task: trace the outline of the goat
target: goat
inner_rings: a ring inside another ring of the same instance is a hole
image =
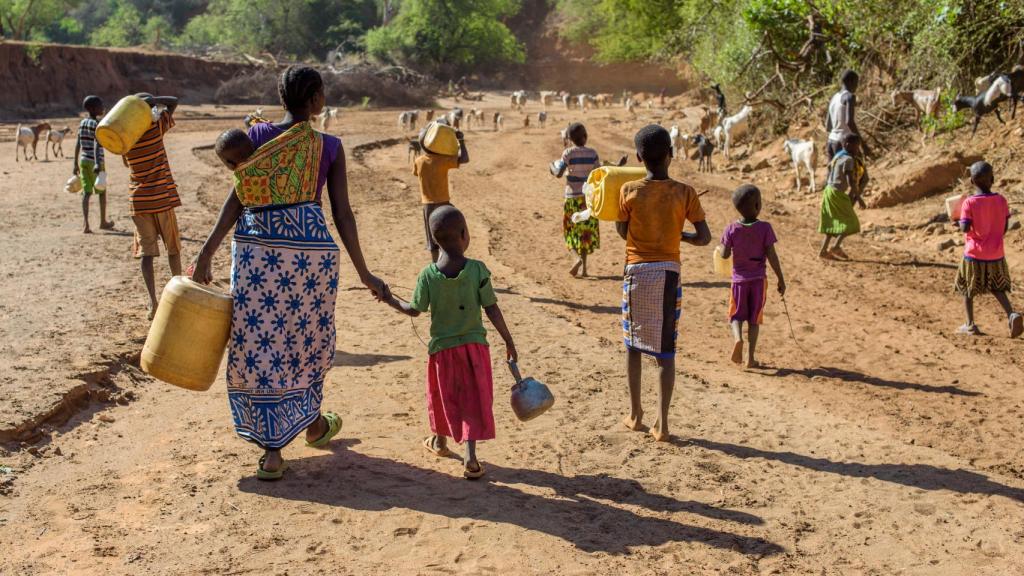
[[[934,90],[916,90],[908,91],[894,90],[891,94],[891,100],[894,107],[900,104],[910,104],[914,107],[918,122],[920,122],[922,116],[937,118],[939,111],[941,95],[941,87]],[[934,125],[932,128],[932,134],[934,137]],[[925,131],[927,137],[927,129],[923,128]]]
[[[986,93],[982,93],[975,96],[958,96],[953,102],[951,111],[955,114],[964,109],[970,108],[974,115],[971,135],[974,136],[982,117],[990,112],[994,112],[997,118],[1001,124],[1005,124],[999,112],[998,105],[1006,96],[1000,96],[990,103],[986,103]]]
[[[462,108],[454,108],[449,112],[447,113],[446,117],[450,125],[457,130],[459,130],[461,126],[461,122],[464,116],[464,112]]]
[[[1018,102],[1024,99],[1024,68],[1017,66],[1010,75],[1004,75],[995,79],[985,94],[985,98],[986,104],[991,104],[997,99],[1001,100],[1009,98],[1010,102],[1011,115],[1011,119],[1015,118],[1016,110]]]
[[[816,191],[815,176],[815,171],[817,167],[817,150],[813,140],[808,141],[800,139],[786,139],[783,145],[783,150],[790,155],[791,161],[796,175],[797,193],[801,191],[802,183],[799,166],[802,164],[806,169],[809,174],[811,194]]]
[[[738,113],[725,119],[722,123],[721,129],[724,134],[724,152],[727,159],[730,159],[730,147],[733,141],[745,134],[749,125],[749,119],[752,109],[749,105],[744,105]]]
[[[603,94],[599,94],[594,97],[594,104],[595,108],[607,107],[611,105],[613,99],[613,95],[604,93]]]
[[[624,108],[626,108],[627,112],[636,117],[636,113],[635,109],[636,105],[632,98],[630,97],[625,100]]]
[[[331,123],[336,117],[338,113],[337,108],[329,107],[325,107],[319,116],[320,132],[326,133],[329,131]]]
[[[21,149],[23,153],[25,161],[29,160],[27,153],[30,144],[33,151],[32,159],[37,161],[37,146],[40,136],[44,130],[48,132],[51,128],[50,124],[43,122],[34,126],[26,127],[18,125],[16,132],[16,163],[18,160],[18,150]]]
[[[482,127],[485,123],[485,115],[483,111],[475,108],[470,110],[467,119],[467,130],[472,123],[476,123],[478,126]]]
[[[559,133],[563,146],[567,148],[569,146],[570,142],[568,131],[568,127],[562,129]]]
[[[550,91],[542,91],[540,94],[540,99],[543,106],[546,109],[554,103],[557,93]]]
[[[572,96],[568,93],[564,93],[561,97],[564,106],[566,110],[571,109],[572,105]]]
[[[712,157],[715,145],[702,134],[698,134],[693,137],[693,142],[696,148],[698,155],[698,172],[713,172]]]
[[[64,157],[62,146],[62,144],[66,136],[71,132],[71,128],[66,126],[58,130],[50,129],[47,135],[46,141],[46,146],[44,149],[44,159],[48,160],[48,156],[51,148],[55,157]]]
[[[510,99],[511,105],[511,109],[521,111],[526,104],[527,100],[527,94],[525,90],[517,90],[511,94]]]
[[[422,145],[418,139],[410,139],[408,142],[408,153],[409,161],[412,162],[422,151]]]
[[[677,158],[686,158],[688,155],[686,147],[686,143],[690,140],[690,136],[682,133],[677,125],[673,125],[669,132],[672,145],[673,156]],[[679,154],[681,150],[682,155]]]
[[[492,119],[493,130],[497,132],[503,129],[503,115],[499,112],[495,112]]]
[[[703,107],[704,112],[700,120],[700,134],[708,134],[713,128],[719,124],[719,116],[717,112]]]
[[[577,97],[578,105],[582,112],[586,112],[591,106],[594,102],[594,97],[588,94],[579,94]]]
[[[538,122],[542,129],[546,127],[546,123],[548,116],[547,112],[543,111],[539,113],[538,114]]]
[[[411,111],[405,111],[400,113],[398,121],[400,128],[406,131],[415,131],[416,129],[420,112],[419,110],[415,110]]]

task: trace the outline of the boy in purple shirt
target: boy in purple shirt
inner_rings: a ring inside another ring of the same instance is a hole
[[[959,226],[965,237],[964,257],[959,267],[954,289],[964,297],[967,321],[958,331],[965,334],[980,335],[981,331],[974,321],[973,299],[978,294],[992,293],[1008,316],[1010,337],[1015,338],[1024,333],[1024,318],[1018,313],[1014,312],[1007,294],[1013,289],[1004,251],[1004,237],[1008,229],[1009,207],[1006,198],[991,191],[994,180],[992,165],[980,160],[970,167],[971,181],[977,191],[963,201]]]
[[[746,368],[760,368],[755,359],[755,350],[767,295],[767,264],[770,264],[778,280],[778,290],[781,296],[785,294],[786,286],[778,257],[774,247],[777,239],[770,224],[757,219],[762,207],[760,190],[755,186],[748,184],[735,189],[732,197],[733,203],[742,218],[725,229],[721,240],[723,258],[733,257],[733,270],[729,317],[735,342],[732,357],[734,363],[741,364],[743,360],[743,323],[747,322],[749,347]]]

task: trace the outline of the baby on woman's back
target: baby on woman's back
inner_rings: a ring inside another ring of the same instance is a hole
[[[222,133],[217,139],[214,146],[215,152],[224,165],[233,171],[235,170],[252,156],[256,149],[254,144],[247,134],[247,133],[239,129],[231,129]]]

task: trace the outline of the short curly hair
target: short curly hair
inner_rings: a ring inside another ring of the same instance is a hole
[[[672,144],[669,132],[661,126],[655,124],[651,124],[641,129],[635,136],[635,144],[636,150],[641,159],[647,164],[659,164],[672,154]]]
[[[278,90],[281,102],[288,111],[303,110],[308,108],[314,96],[324,88],[322,77],[317,70],[308,66],[294,65],[289,67],[281,74],[278,84]]]

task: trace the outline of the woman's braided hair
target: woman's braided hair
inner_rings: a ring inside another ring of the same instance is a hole
[[[308,66],[294,65],[287,68],[282,74],[278,83],[278,90],[281,101],[286,109],[293,111],[307,108],[313,98],[323,87],[323,80],[318,71]]]

